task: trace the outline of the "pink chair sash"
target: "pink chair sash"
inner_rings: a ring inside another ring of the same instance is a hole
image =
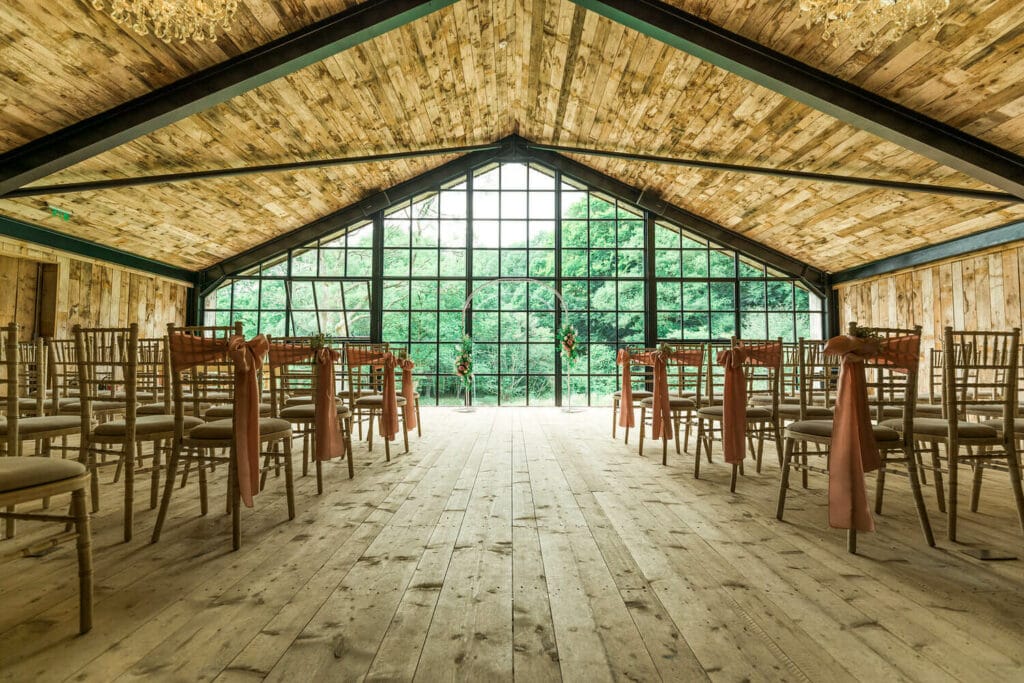
[[[678,365],[700,367],[703,362],[703,351],[696,349],[681,349],[666,354],[660,350],[652,353],[642,354],[639,360],[654,367],[654,380],[652,422],[653,438],[669,440],[673,439],[673,431],[671,427],[671,404],[667,377],[668,360],[674,360]]]
[[[864,360],[877,359],[899,371],[917,372],[921,336],[911,335],[879,341],[843,335],[830,339],[825,345],[825,353],[843,357],[839,380],[834,416],[832,441],[829,458],[829,525],[834,528],[873,531],[874,526],[865,486],[864,473],[880,467],[880,454],[873,434],[864,367]]]
[[[739,464],[745,456],[746,420],[746,405],[747,401],[746,380],[743,368],[745,364],[773,367],[781,367],[782,349],[781,343],[774,342],[755,346],[745,346],[741,344],[736,347],[718,352],[717,363],[725,368],[723,395],[723,418],[722,423],[724,460],[730,464]]]
[[[226,339],[214,339],[182,334],[176,334],[169,337],[169,348],[176,372],[186,370],[206,362],[229,357],[235,365],[234,392],[234,405],[232,422],[239,490],[242,501],[248,507],[253,507],[253,497],[259,490],[259,458],[260,444],[259,423],[261,391],[258,374],[269,345],[267,338],[261,334],[246,342],[239,334]]]
[[[317,460],[325,461],[344,455],[344,444],[337,416],[337,406],[335,392],[335,377],[334,366],[340,355],[336,350],[325,347],[318,350],[308,345],[286,344],[271,344],[268,353],[270,365],[275,368],[309,359],[315,355],[316,373],[316,390],[314,401],[315,446],[314,455]]]
[[[395,372],[398,362],[392,353],[380,353],[362,349],[348,348],[347,353],[347,360],[350,365],[367,365],[383,368],[382,407],[382,414],[379,423],[379,434],[390,441],[394,440],[398,432],[398,409],[395,382]]]
[[[403,418],[408,429],[415,429],[417,425],[415,406],[415,385],[413,379],[412,371],[415,366],[414,362],[409,359],[396,359],[396,363],[402,370],[402,395],[406,402],[403,408]]]
[[[631,358],[628,349],[621,349],[618,351],[616,363],[622,366],[622,374],[621,389],[619,409],[619,426],[629,428],[635,426],[635,419],[633,409],[633,400],[631,382]]]

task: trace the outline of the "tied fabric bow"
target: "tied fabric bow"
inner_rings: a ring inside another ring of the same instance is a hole
[[[829,457],[829,524],[832,528],[873,531],[875,527],[868,502],[864,478],[865,472],[877,469],[880,465],[880,456],[872,427],[864,365],[865,360],[875,360],[902,372],[916,372],[920,345],[920,335],[911,335],[881,340],[841,335],[827,341],[824,352],[831,355],[841,355],[843,359],[839,379],[833,423],[832,442]]]
[[[408,429],[415,429],[417,425],[417,421],[415,411],[415,387],[412,374],[412,371],[415,366],[413,360],[396,358],[396,365],[402,369],[402,395],[405,400],[405,405],[403,408],[403,418]]]
[[[703,363],[703,351],[695,349],[683,349],[671,352],[659,351],[644,354],[638,359],[642,362],[652,365],[654,369],[654,382],[652,416],[652,424],[653,438],[669,440],[673,439],[673,431],[671,427],[671,403],[668,385],[668,361],[673,361],[678,365],[694,367],[701,367]]]
[[[743,366],[747,364],[778,368],[781,366],[781,342],[752,346],[739,345],[719,352],[716,363],[725,368],[723,395],[723,411],[722,426],[723,452],[725,462],[734,465],[739,464],[745,456],[746,418],[746,404],[747,400],[746,381]]]
[[[626,428],[634,427],[635,423],[631,382],[631,357],[628,349],[621,349],[618,351],[616,363],[622,366],[622,376],[620,402],[619,426]]]
[[[334,390],[335,384],[334,366],[340,355],[337,351],[326,347],[316,349],[308,345],[286,344],[270,344],[269,353],[269,362],[272,367],[278,367],[306,360],[315,356],[316,373],[314,403],[315,446],[313,455],[317,460],[326,461],[344,454],[344,444],[337,417],[337,401]]]
[[[393,354],[386,352],[382,353],[361,349],[348,348],[347,353],[347,360],[350,365],[369,365],[376,368],[382,368],[383,373],[381,418],[379,422],[379,434],[390,441],[394,440],[398,432],[398,409],[395,382],[395,369],[398,365],[398,361]],[[412,384],[410,379],[409,388]]]
[[[175,371],[187,370],[206,362],[229,357],[235,366],[233,414],[232,423],[239,491],[243,503],[248,507],[253,507],[253,498],[259,489],[259,451],[260,447],[259,420],[261,391],[258,374],[269,345],[267,338],[261,334],[248,341],[238,334],[225,339],[215,339],[183,334],[174,334],[169,337],[169,347]]]

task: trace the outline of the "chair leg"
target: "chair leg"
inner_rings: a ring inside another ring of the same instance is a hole
[[[291,520],[295,518],[295,505],[294,486],[292,466],[291,437],[284,439],[283,448],[285,474],[286,494],[288,513],[288,519]]]
[[[639,446],[638,451],[639,455],[643,456],[643,446],[646,434],[646,408],[641,407],[640,412],[639,439]]]
[[[946,513],[946,505],[943,480],[941,472],[941,464],[939,456],[939,446],[938,442],[932,442],[930,446],[933,471],[933,481],[936,493],[939,512]]]
[[[375,414],[372,410],[368,414],[367,441],[368,450],[372,453],[373,443],[373,426]],[[385,438],[385,444],[387,441]]]
[[[886,466],[884,461],[877,471],[876,478],[875,509],[875,514],[881,514],[882,512]]]
[[[407,424],[403,417],[402,422],[403,438],[405,450],[405,454],[410,452],[409,445],[409,440],[408,429]]]
[[[96,461],[96,455],[92,445],[89,441],[87,436],[83,434],[81,446],[81,456],[87,468],[90,472],[90,484],[91,512],[95,513],[99,512],[99,478],[98,465]]]
[[[681,455],[679,434],[680,435],[680,414],[672,412],[672,423],[675,441],[675,450],[677,455]]]
[[[417,437],[420,438],[422,437],[422,421],[420,411],[420,401],[418,397],[415,400],[415,411],[417,426],[416,425],[417,433]]]
[[[386,461],[390,463],[390,440],[386,437],[382,437],[384,444],[386,457]]]
[[[739,469],[739,465],[733,463],[732,468],[730,482],[730,492],[735,494],[738,473]]]
[[[241,502],[238,478],[237,466],[237,462],[233,447],[229,462],[228,495],[230,502],[232,533],[232,547],[236,552],[240,547],[241,543],[240,526],[240,514]]]
[[[1006,448],[1010,479],[1022,531],[1024,531],[1024,488],[1022,484],[1019,455],[1015,448],[1012,444]]]
[[[157,508],[159,494],[159,472],[161,471],[162,449],[165,442],[161,441],[154,441],[152,445],[153,449],[150,478],[150,510]]]
[[[174,438],[167,463],[167,471],[163,496],[151,539],[151,543],[155,543],[159,540],[163,525],[165,521],[171,497],[174,487],[176,476],[178,463],[182,445]]]
[[[785,442],[783,462],[781,469],[781,475],[780,490],[778,498],[776,516],[779,521],[783,520],[785,502],[788,488],[789,476],[795,441],[794,439],[786,439]]]
[[[613,398],[612,415],[612,438],[615,439],[616,438],[618,410],[619,402],[617,398]]]
[[[930,547],[935,547],[935,540],[925,504],[921,483],[917,475],[918,470],[914,454],[916,450],[912,442],[904,448],[905,460],[908,472],[908,476],[918,516],[926,541]]]
[[[848,553],[852,554],[856,554],[857,550],[857,534],[856,530],[851,529],[847,531],[847,547]]]
[[[699,416],[697,420],[696,453],[694,460],[694,478],[698,480],[701,460],[701,451],[704,440],[704,425],[705,421],[701,418]]]
[[[767,423],[763,423],[758,426],[757,431],[756,461],[756,465],[755,469],[756,473],[760,474],[762,469],[763,449],[764,449],[765,431],[767,428]]]
[[[71,503],[76,533],[76,544],[78,564],[80,608],[80,634],[84,634],[90,631],[92,627],[93,607],[93,576],[90,519],[86,501],[86,494],[83,487],[72,492],[72,499]]]
[[[201,515],[204,516],[208,514],[208,481],[207,468],[202,457],[203,454],[201,450],[193,450],[196,458],[199,487]]]
[[[128,542],[132,539],[133,529],[134,488],[135,480],[135,441],[124,444],[122,458],[124,465],[125,490],[124,491],[124,518],[123,523],[124,541]]]
[[[351,418],[346,418],[342,420],[343,430],[343,438],[347,460],[348,475],[351,480],[354,476],[353,449],[351,435],[352,429]]]
[[[947,446],[947,457],[949,473],[949,487],[947,505],[947,512],[948,522],[947,527],[949,540],[955,542],[957,530],[956,527],[957,519],[958,497],[958,451],[959,447],[957,443],[951,440]]]
[[[984,467],[980,461],[975,461],[974,466],[972,480],[972,488],[970,504],[970,508],[971,512],[978,512],[980,500]]]

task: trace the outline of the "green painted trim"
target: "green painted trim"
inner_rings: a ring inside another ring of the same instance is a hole
[[[91,259],[103,261],[164,277],[182,281],[192,285],[196,284],[196,273],[163,262],[150,259],[100,244],[0,215],[0,235],[55,249]]]

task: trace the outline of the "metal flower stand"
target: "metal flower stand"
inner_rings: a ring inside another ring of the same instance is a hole
[[[567,387],[566,402],[562,409],[562,412],[567,413],[573,413],[582,412],[583,408],[575,408],[572,404],[572,385],[571,380],[572,374],[571,369],[571,365],[567,364],[566,365]]]
[[[465,413],[470,413],[475,412],[474,400],[476,395],[475,386],[476,388],[475,381],[471,381],[469,387],[467,387],[463,384],[459,392],[464,394],[464,404],[462,407],[456,408],[456,412]]]

